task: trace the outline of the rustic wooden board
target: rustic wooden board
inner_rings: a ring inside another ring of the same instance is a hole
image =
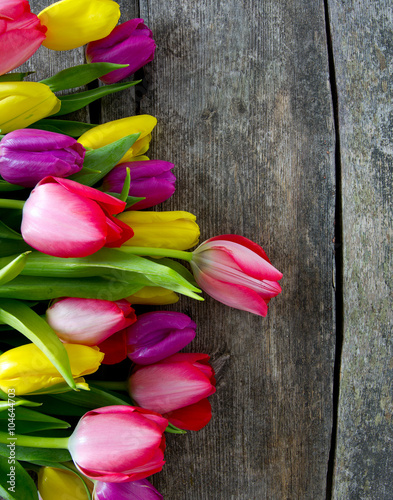
[[[338,93],[342,173],[343,230],[344,256],[344,339],[343,343],[334,488],[334,497],[338,499],[355,498],[391,499],[393,471],[393,432],[392,423],[393,403],[392,382],[393,378],[392,295],[392,139],[392,101],[393,19],[391,2],[384,0],[377,2],[361,2],[329,0]]]
[[[108,97],[104,99],[100,118],[107,120],[132,115],[135,109],[158,116],[158,126],[154,133],[150,156],[175,162],[178,181],[176,195],[160,208],[188,210],[196,214],[202,231],[202,240],[214,235],[232,232],[249,237],[264,247],[275,266],[284,273],[282,295],[272,300],[267,318],[263,319],[244,312],[233,310],[206,297],[205,304],[183,299],[172,308],[190,314],[198,325],[197,337],[189,350],[211,353],[218,377],[217,394],[211,398],[213,409],[213,421],[202,431],[181,436],[169,436],[164,470],[152,479],[167,500],[264,499],[324,499],[332,420],[332,392],[335,334],[334,322],[333,255],[335,183],[334,174],[334,136],[328,70],[323,0],[207,1],[196,2],[167,0],[149,2],[141,0],[139,13],[153,31],[158,47],[155,61],[146,67],[144,81],[135,100],[131,91],[122,97]],[[34,59],[34,66],[63,65],[83,62],[83,52],[49,53],[44,48]],[[119,3],[128,15],[138,15],[135,3],[124,0]],[[36,12],[50,1],[33,0],[31,4]]]
[[[232,232],[251,238],[263,246],[274,264],[284,272],[282,295],[271,302],[268,318],[264,319],[230,309],[207,298],[204,304],[183,300],[175,307],[190,314],[200,327],[192,349],[211,353],[218,370],[217,396],[212,397],[214,419],[204,431],[182,437],[170,436],[168,440],[167,463],[163,472],[154,476],[154,482],[168,500],[196,499],[324,499],[332,420],[332,387],[335,338],[333,300],[334,139],[328,71],[323,2],[312,0],[225,1],[141,1],[140,15],[154,32],[158,47],[155,60],[145,71],[149,89],[141,104],[141,112],[155,115],[158,119],[150,156],[175,162],[178,181],[177,193],[163,208],[188,210],[196,214],[202,230],[202,240],[214,235]]]

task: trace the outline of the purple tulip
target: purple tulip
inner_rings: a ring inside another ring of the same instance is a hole
[[[21,129],[8,133],[0,142],[0,175],[8,182],[26,187],[33,187],[46,176],[67,177],[81,170],[86,149],[73,138],[62,134],[47,131],[31,129]]]
[[[105,83],[115,83],[134,73],[139,69],[149,62],[153,60],[156,46],[152,36],[152,32],[144,23],[143,19],[136,18],[119,25],[106,37],[102,39],[88,43],[86,49],[86,55],[87,61],[91,63],[102,62],[107,62],[119,64],[128,64],[129,66],[121,69],[115,70],[99,78]]]
[[[156,311],[138,315],[138,321],[127,328],[127,343],[128,357],[134,362],[140,365],[146,365],[155,363],[179,351],[194,339],[195,335],[196,324],[186,315],[178,312],[166,311]]]
[[[128,500],[131,498],[135,500],[162,500],[163,496],[159,493],[147,479],[140,480],[122,483],[112,483],[97,481],[95,486],[94,495],[94,500]]]
[[[104,190],[108,192],[120,193],[122,189],[126,175],[126,167],[130,168],[131,184],[129,192],[129,196],[141,197],[145,197],[145,199],[133,205],[132,210],[149,208],[161,203],[171,197],[175,190],[175,185],[176,178],[170,170],[175,166],[171,163],[166,161],[156,160],[151,160],[147,161],[139,161],[122,163],[117,166],[104,178],[103,185]]]

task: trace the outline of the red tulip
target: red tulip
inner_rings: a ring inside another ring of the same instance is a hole
[[[266,316],[268,309],[267,305],[271,298],[281,293],[281,286],[276,282],[282,278],[283,274],[273,267],[263,249],[258,245],[245,237],[229,234],[211,238],[200,245],[193,253],[191,264],[195,279],[199,286],[213,298],[231,307],[251,312],[262,316]]]
[[[0,9],[0,44],[1,48],[0,55],[0,74],[4,74],[19,66],[32,56],[40,46],[45,38],[45,34],[47,30],[46,26],[41,25],[40,21],[36,15],[30,12],[30,7],[27,0],[1,0]]]
[[[163,456],[165,448],[165,438],[163,434],[169,422],[160,415],[152,411],[130,406],[109,406],[90,411],[82,417],[68,442],[68,447],[74,462],[78,468],[83,474],[91,479],[107,482],[125,482],[139,480],[160,471],[164,463]]]
[[[215,384],[214,371],[208,362],[209,356],[205,354],[198,354],[177,353],[153,365],[143,366],[137,365],[129,379],[129,390],[131,398],[140,406],[151,409],[160,413],[179,428],[193,430],[199,430],[209,422],[211,417],[211,410],[210,405],[206,398],[215,392]]]
[[[133,235],[133,231],[129,226],[112,216],[121,212],[125,207],[125,203],[111,196],[73,181],[49,176],[40,181],[31,193],[24,206],[21,230],[24,240],[34,248],[44,253],[58,257],[83,257],[92,254],[104,246],[109,247],[119,247]]]

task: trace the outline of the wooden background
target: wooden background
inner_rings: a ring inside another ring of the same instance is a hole
[[[271,301],[267,319],[233,310],[207,297],[204,304],[182,298],[172,309],[189,313],[199,326],[191,350],[210,353],[218,375],[217,394],[211,398],[214,418],[204,430],[182,436],[169,436],[164,470],[152,479],[167,500],[271,499],[389,499],[393,498],[392,433],[392,252],[392,92],[393,56],[392,9],[389,1],[327,0],[139,0],[121,0],[122,21],[141,16],[153,31],[157,46],[156,59],[143,70],[143,82],[136,89],[102,99],[101,108],[93,108],[92,122],[103,121],[149,112],[159,120],[148,156],[174,162],[178,179],[176,194],[159,209],[184,209],[197,215],[203,239],[228,232],[244,235],[262,245],[275,266],[284,273],[282,294]],[[83,63],[83,49],[59,53],[42,48],[26,66],[37,69],[39,80],[69,65]],[[31,0],[32,10],[38,13],[50,0]],[[80,120],[90,120],[88,110],[79,114]]]

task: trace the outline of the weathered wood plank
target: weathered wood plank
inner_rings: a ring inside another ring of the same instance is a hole
[[[275,265],[284,272],[283,294],[271,302],[268,318],[264,319],[230,309],[208,298],[201,304],[181,299],[176,309],[189,313],[199,326],[192,350],[210,352],[218,369],[218,392],[212,399],[214,420],[203,431],[182,437],[169,435],[166,467],[152,479],[168,500],[256,499],[324,499],[332,417],[332,388],[335,333],[333,291],[334,139],[328,72],[323,2],[319,0],[209,1],[141,0],[141,16],[153,31],[158,46],[155,61],[145,69],[150,88],[141,103],[141,112],[155,115],[158,119],[150,156],[175,162],[178,179],[178,192],[163,208],[188,210],[197,214],[203,238],[230,232],[241,234],[262,244]]]
[[[392,295],[392,139],[392,101],[393,19],[391,2],[384,0],[377,2],[361,2],[329,0],[338,94],[341,150],[344,260],[344,340],[343,344],[334,486],[334,497],[338,499],[351,498],[374,498],[379,500],[392,498],[393,456],[393,437],[392,420],[393,406],[392,383],[393,378]]]

